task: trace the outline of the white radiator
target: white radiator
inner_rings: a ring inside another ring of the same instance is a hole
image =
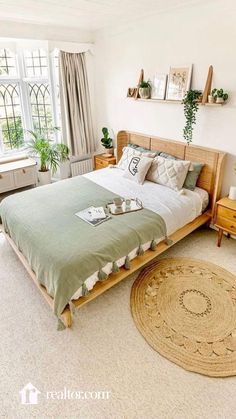
[[[71,169],[72,177],[79,175],[80,175],[93,171],[93,162],[91,158],[89,159],[83,160],[76,162],[71,163]]]

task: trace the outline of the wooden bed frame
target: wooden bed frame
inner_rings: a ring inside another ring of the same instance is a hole
[[[170,236],[173,245],[199,227],[210,222],[214,215],[216,201],[219,199],[220,195],[223,176],[223,168],[226,154],[223,152],[199,146],[187,145],[181,142],[154,137],[126,131],[120,131],[117,136],[117,160],[119,161],[121,157],[123,147],[130,143],[133,143],[151,150],[157,150],[171,154],[183,160],[195,161],[204,163],[203,169],[196,185],[206,190],[209,194],[210,202],[209,207],[205,212],[190,223],[180,229]],[[165,251],[171,247],[163,242],[158,243],[156,251],[147,250],[142,257],[137,257],[131,261],[131,268],[128,270],[121,268],[119,272],[110,274],[108,279],[104,282],[97,282],[87,297],[81,297],[77,300],[73,301],[74,305],[79,308],[86,304],[139,269]],[[9,235],[5,233],[6,238],[49,305],[53,310],[54,301],[47,293],[45,288],[39,283],[35,275],[24,256],[19,250]],[[60,316],[66,327],[71,327],[72,323],[72,314],[68,305]]]

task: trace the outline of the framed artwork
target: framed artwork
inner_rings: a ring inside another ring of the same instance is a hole
[[[184,98],[186,91],[188,91],[190,87],[192,71],[192,65],[188,65],[190,66],[174,67],[170,67],[170,69],[168,79],[167,92],[166,99],[169,100],[181,100]]]
[[[165,99],[166,87],[167,79],[167,75],[165,74],[156,74],[153,79],[151,91],[151,98],[154,99],[160,99],[164,100]]]

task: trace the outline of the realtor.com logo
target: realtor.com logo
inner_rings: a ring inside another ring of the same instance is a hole
[[[48,400],[109,400],[111,393],[110,391],[86,391],[74,390],[72,391],[64,387],[64,389],[60,391],[47,391],[44,397]],[[42,393],[33,385],[29,383],[19,392],[20,394],[21,404],[28,405],[34,405],[38,404],[38,395]]]

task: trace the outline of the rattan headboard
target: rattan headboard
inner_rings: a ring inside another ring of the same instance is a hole
[[[157,150],[171,154],[181,159],[186,160],[204,163],[204,166],[198,179],[197,186],[204,189],[209,193],[210,201],[210,208],[214,210],[215,204],[220,195],[223,177],[223,169],[226,153],[221,151],[194,145],[187,145],[181,142],[151,136],[125,131],[119,131],[117,138],[117,161],[121,158],[123,147],[130,143],[137,144],[151,150]]]

